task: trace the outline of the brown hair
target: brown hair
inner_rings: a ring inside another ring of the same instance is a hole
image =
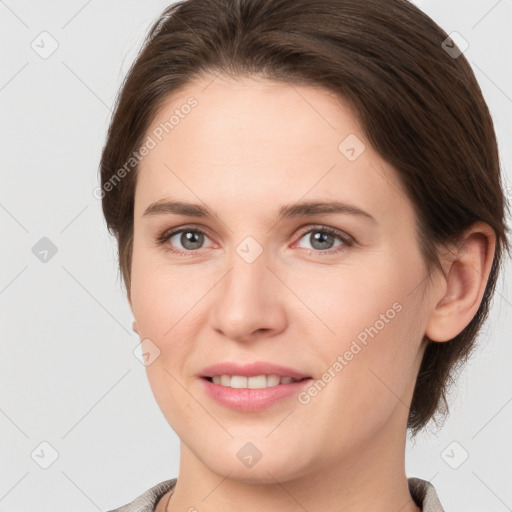
[[[506,201],[502,189],[499,158],[493,122],[471,67],[442,29],[417,7],[403,0],[182,0],[167,7],[152,26],[119,91],[100,164],[103,211],[109,231],[117,237],[120,268],[129,298],[133,231],[133,210],[137,171],[136,161],[131,172],[125,164],[137,152],[157,111],[167,99],[196,78],[209,77],[221,72],[233,77],[249,75],[295,84],[310,85],[332,91],[352,106],[369,141],[380,155],[393,166],[416,212],[419,244],[427,269],[440,268],[438,248],[447,242],[457,241],[465,229],[479,220],[489,224],[496,234],[496,248],[491,271],[482,301],[476,315],[461,333],[448,342],[438,343],[428,340],[415,387],[407,425],[414,437],[436,414],[449,412],[446,395],[454,371],[467,361],[481,326],[486,318],[501,264],[503,248],[510,250],[505,222]]]

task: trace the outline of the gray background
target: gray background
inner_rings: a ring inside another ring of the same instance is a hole
[[[92,194],[98,183],[98,164],[115,94],[151,23],[168,1],[79,1],[27,2],[11,0],[0,3],[1,59],[0,82],[2,181],[0,192],[0,220],[2,232],[2,261],[0,279],[1,344],[0,371],[0,511],[29,511],[109,510],[128,502],[158,482],[178,475],[178,440],[158,408],[146,378],[145,369],[133,353],[139,339],[131,329],[132,316],[117,274],[116,249],[106,230],[99,201]],[[440,432],[433,427],[406,446],[407,474],[433,481],[447,512],[505,511],[512,509],[512,389],[510,371],[512,367],[511,323],[510,262],[506,262],[490,316],[481,334],[479,348],[450,396],[451,415]],[[494,118],[509,198],[512,194],[511,157],[512,123],[512,1],[425,0],[417,4],[449,33],[457,30],[470,45],[465,52],[476,74]],[[40,260],[49,244],[47,237],[58,251]],[[51,50],[55,40],[59,46],[51,56],[43,55]]]

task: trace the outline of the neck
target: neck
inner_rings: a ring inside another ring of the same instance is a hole
[[[227,477],[213,472],[182,443],[180,454],[180,470],[173,496],[167,495],[158,504],[165,504],[161,510],[157,508],[157,512],[176,512],[180,510],[201,510],[206,504],[209,512],[237,512],[242,509],[246,512],[258,512],[262,510],[279,510],[283,512],[295,512],[307,510],[332,510],[338,512],[365,512],[369,510],[376,512],[421,512],[421,508],[417,506],[410,494],[404,467],[405,453],[405,429],[399,429],[392,419],[381,432],[370,440],[345,454],[342,461],[338,460],[309,465],[307,473],[296,474],[293,478],[275,478],[276,470],[266,471],[260,466],[262,479],[254,478],[253,482],[235,478],[228,470]]]

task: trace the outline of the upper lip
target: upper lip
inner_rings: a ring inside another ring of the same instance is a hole
[[[298,380],[309,377],[309,376],[298,371],[288,367],[267,362],[255,362],[243,365],[232,362],[222,362],[207,367],[202,370],[200,377],[209,377],[225,375],[234,375],[252,377],[250,376],[269,375],[276,375],[282,377],[288,376]]]

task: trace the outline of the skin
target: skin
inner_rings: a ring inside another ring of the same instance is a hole
[[[465,328],[478,309],[490,270],[495,241],[492,229],[480,222],[467,231],[462,251],[452,246],[443,260],[445,273],[434,272],[429,281],[416,238],[416,216],[395,172],[370,145],[349,106],[324,90],[246,77],[235,80],[222,76],[199,79],[166,101],[153,120],[148,135],[193,96],[199,104],[141,161],[135,196],[133,258],[129,299],[140,340],[151,339],[161,354],[145,369],[160,410],[180,439],[180,463],[178,481],[167,511],[195,509],[211,512],[278,510],[284,512],[310,510],[419,512],[409,493],[404,460],[407,420],[413,389],[425,347],[424,334],[437,342],[448,341]],[[334,378],[306,406],[291,396],[260,412],[236,412],[217,403],[204,393],[198,375],[205,366],[222,361],[269,361],[290,366],[318,380],[365,328],[373,325],[396,302],[402,307]],[[371,214],[376,222],[351,214],[324,214],[276,221],[279,206],[301,200],[344,200]],[[172,214],[142,215],[149,205],[164,198],[207,205],[217,216],[209,219]],[[156,240],[166,230],[183,226],[207,232],[201,248],[190,250],[179,234],[159,244]],[[322,250],[312,237],[325,226],[336,228],[355,241],[350,247],[335,236]],[[365,143],[365,151],[352,162],[337,147],[351,133]],[[249,264],[235,250],[248,235],[254,238],[264,251]],[[245,467],[236,454],[249,441],[263,454],[253,467]],[[189,252],[184,256],[166,251],[165,246]],[[157,512],[164,511],[168,493],[158,503]]]

